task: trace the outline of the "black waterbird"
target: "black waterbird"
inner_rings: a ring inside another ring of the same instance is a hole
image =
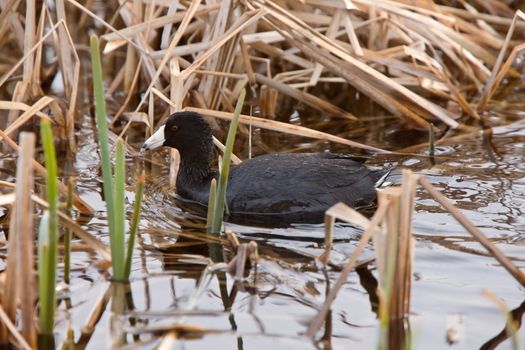
[[[371,170],[362,163],[368,158],[334,153],[277,153],[259,156],[245,161],[238,165],[232,165],[229,176],[227,188],[227,205],[230,220],[246,222],[283,221],[287,223],[317,223],[322,222],[325,211],[336,202],[343,202],[356,209],[372,206],[376,199],[375,188],[383,182],[391,169]],[[212,170],[213,146],[212,132],[210,126],[199,114],[191,112],[179,112],[170,116],[165,124],[158,129],[144,144],[142,149],[151,150],[164,146],[175,148],[180,152],[181,161],[176,184],[177,193],[185,202],[197,204],[203,208],[207,205],[211,180],[218,177],[218,172]]]

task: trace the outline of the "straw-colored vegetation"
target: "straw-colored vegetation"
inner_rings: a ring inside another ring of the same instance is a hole
[[[11,208],[5,277],[0,293],[0,339],[18,348],[36,348],[38,330],[42,336],[54,333],[56,261],[66,260],[65,282],[70,283],[70,253],[75,247],[92,252],[101,270],[112,268],[114,281],[128,280],[145,177],[139,176],[129,237],[125,232],[125,155],[136,156],[138,150],[126,145],[122,139],[147,137],[170,113],[183,110],[196,111],[207,117],[216,131],[221,127],[217,120],[231,120],[235,109],[242,133],[247,133],[247,126],[345,145],[357,152],[391,152],[379,142],[360,142],[292,123],[274,120],[285,100],[317,110],[320,122],[327,116],[357,128],[367,116],[347,103],[331,99],[335,91],[345,90],[352,101],[365,97],[384,118],[386,122],[429,131],[431,156],[443,129],[478,134],[487,121],[484,113],[503,80],[520,76],[513,64],[525,48],[514,33],[525,30],[525,14],[499,0],[471,1],[319,0],[164,1],[137,0],[100,2],[68,0],[49,2],[0,0],[0,108],[2,112],[0,135],[4,150],[18,157],[16,179],[2,185],[1,205]],[[370,220],[339,204],[328,211],[326,251],[319,260],[329,266],[331,242],[330,232],[336,218],[351,221],[366,229],[356,249],[347,262],[336,285],[332,287],[318,316],[309,325],[308,336],[315,337],[334,299],[370,238],[374,235],[380,279],[381,322],[388,326],[393,319],[405,318],[410,309],[413,245],[411,223],[416,182],[430,192],[522,285],[525,281],[524,274],[424,178],[406,173],[401,189],[390,189],[380,195],[377,211]],[[95,106],[111,250],[74,220],[77,214],[94,215],[94,209],[78,194],[61,169],[55,170],[51,134],[73,155],[77,150],[77,140],[91,107]],[[214,272],[220,280],[226,270],[234,275],[237,282],[242,280],[250,256],[255,263],[259,257],[255,243],[239,243],[234,234],[228,233],[228,246],[234,257],[225,264],[212,258],[223,253],[224,239],[192,236],[210,244],[212,257],[185,311],[192,311]],[[86,322],[83,336],[90,337],[111,296],[127,294],[118,287],[101,295]],[[165,335],[161,343],[168,346],[179,332],[203,332],[199,329],[184,328],[179,323],[167,329],[143,331]],[[28,216],[37,216],[40,227],[38,266],[40,285],[38,303],[34,259],[36,229]],[[36,137],[23,131],[42,125],[44,157],[40,155]],[[211,208],[223,212],[224,184],[220,184]],[[175,184],[178,154],[171,152],[170,183]],[[222,215],[214,215],[209,215],[212,233],[220,232]],[[47,194],[36,191],[34,176],[46,179]],[[250,93],[242,113],[236,101],[245,88]],[[101,36],[102,57],[97,56],[99,44],[94,36],[91,42],[92,59],[88,53],[91,33]],[[63,250],[57,248],[58,230],[67,232]],[[70,244],[69,233],[83,242]],[[117,315],[125,306],[114,304]],[[241,161],[232,153],[232,162]],[[229,166],[228,154],[223,170]],[[509,334],[517,327],[509,326]]]

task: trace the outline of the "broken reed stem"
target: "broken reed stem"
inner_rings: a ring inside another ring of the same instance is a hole
[[[410,302],[412,279],[412,273],[414,245],[414,238],[412,234],[412,228],[416,189],[419,176],[413,174],[409,169],[404,169],[402,175],[401,213],[400,222],[400,246],[399,257],[406,265],[401,269],[400,283],[402,283],[403,293],[400,299],[401,304],[399,309],[403,311],[403,316],[407,316],[410,311]]]
[[[434,198],[437,201],[475,238],[507,271],[523,286],[525,286],[525,274],[508,258],[474,225],[444,196],[432,185],[428,181],[425,177],[420,177],[418,181],[420,185],[426,189]]]
[[[378,191],[378,204],[388,199],[390,203],[387,215],[383,224],[386,229],[374,235],[374,243],[376,252],[380,286],[379,292],[380,300],[379,311],[381,323],[386,326],[393,320],[398,320],[407,316],[410,310],[410,296],[411,292],[413,251],[412,220],[415,192],[418,176],[407,169],[403,170],[402,186]]]
[[[20,333],[7,314],[2,306],[0,304],[0,319],[2,323],[3,326],[7,327],[7,329],[19,344],[24,350],[31,350],[35,348],[36,347],[31,347]],[[1,339],[8,339],[7,336],[3,338]]]
[[[19,244],[18,265],[20,269],[20,275],[18,276],[21,308],[21,324],[22,334],[28,343],[34,348],[36,344],[36,330],[34,324],[34,303],[36,299],[34,264],[34,239],[33,220],[34,206],[31,198],[31,194],[33,187],[33,175],[32,160],[34,156],[35,136],[33,133],[27,133],[23,132],[20,136],[20,142],[24,159],[22,164],[17,164],[17,181],[15,209],[15,239],[19,239]]]
[[[11,226],[9,238],[7,269],[3,302],[8,317],[14,322],[16,321],[16,313],[17,299],[20,298],[21,313],[20,318],[21,327],[23,336],[31,347],[36,347],[36,331],[33,320],[36,295],[34,279],[35,275],[33,269],[34,264],[33,217],[34,208],[31,198],[31,194],[33,187],[33,172],[32,161],[34,156],[35,134],[23,132],[20,136],[20,150],[17,164],[16,187],[15,192],[16,200],[14,204],[14,214],[11,218]]]
[[[354,267],[358,257],[376,230],[379,224],[383,219],[387,211],[388,205],[388,201],[386,201],[379,205],[374,215],[370,221],[358,244],[347,263],[345,265],[338,279],[326,297],[323,305],[318,313],[308,328],[306,335],[313,338],[323,323],[328,312],[339,291],[346,282],[349,274]],[[351,211],[355,211],[353,209],[349,208]]]

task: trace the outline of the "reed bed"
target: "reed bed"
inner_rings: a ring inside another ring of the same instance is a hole
[[[3,112],[0,135],[5,150],[18,156],[16,181],[3,188],[1,204],[12,208],[6,276],[0,307],[0,339],[23,349],[36,348],[35,306],[36,289],[21,291],[20,281],[34,281],[34,226],[20,213],[36,213],[35,206],[50,213],[41,216],[40,263],[45,265],[47,280],[40,273],[40,334],[54,333],[56,265],[58,226],[67,230],[64,246],[65,281],[69,283],[70,249],[75,246],[95,253],[100,265],[107,269],[112,265],[114,280],[127,281],[131,271],[131,260],[145,180],[141,175],[137,182],[130,238],[125,242],[125,154],[136,154],[136,150],[125,145],[123,138],[149,136],[172,112],[184,110],[201,112],[217,130],[220,120],[233,120],[220,175],[227,175],[237,118],[241,132],[247,133],[245,126],[346,145],[354,152],[393,152],[378,144],[367,144],[292,123],[292,118],[279,118],[282,101],[289,99],[317,111],[319,122],[328,117],[357,127],[367,117],[354,108],[330,99],[330,92],[351,85],[355,99],[364,97],[387,117],[385,123],[402,124],[409,128],[429,130],[430,157],[444,130],[466,133],[488,123],[484,115],[503,80],[520,76],[514,65],[525,48],[517,33],[525,28],[525,14],[498,0],[480,2],[420,1],[417,6],[406,1],[378,0],[333,1],[329,0],[284,1],[248,0],[205,3],[195,0],[172,3],[165,1],[113,1],[106,4],[61,0],[49,8],[47,2],[25,1],[2,1],[0,18],[0,108]],[[409,312],[413,253],[411,223],[416,182],[427,190],[523,285],[524,274],[424,178],[406,172],[401,189],[389,189],[379,195],[378,210],[370,220],[340,204],[327,211],[326,251],[318,260],[330,264],[331,230],[336,219],[349,220],[365,228],[362,238],[307,333],[314,338],[343,283],[369,240],[374,236],[380,280],[381,321],[388,330],[394,320],[406,318]],[[105,193],[112,249],[84,230],[72,212],[93,216],[94,210],[52,165],[50,133],[73,154],[77,151],[76,132],[93,104],[96,110]],[[222,281],[227,270],[234,275],[237,284],[242,282],[249,255],[256,262],[258,253],[255,243],[240,243],[229,233],[230,248],[235,254],[228,264],[211,260],[187,307],[191,310],[213,274]],[[123,312],[126,289],[108,289],[93,306],[81,338],[90,337],[112,295],[115,308]],[[220,232],[226,183],[222,176],[217,189],[212,186],[209,219],[210,234]],[[44,138],[45,168],[35,150],[36,138],[23,131],[41,125],[46,134]],[[48,190],[45,201],[34,189],[33,176],[47,177]],[[169,327],[161,343],[169,346],[183,326]],[[171,152],[170,182],[173,187],[178,167],[176,152]],[[95,61],[98,71],[93,73],[95,91],[91,94],[89,69]],[[106,100],[118,99],[118,107],[106,114]],[[98,40],[87,36],[95,31],[100,37],[104,52],[98,57]],[[67,200],[66,213],[60,212],[59,194]],[[218,237],[202,239],[209,244],[225,243]],[[70,233],[84,242],[69,245]],[[115,171],[112,167],[111,149],[116,149]],[[85,58],[91,41],[93,60]],[[386,345],[395,342],[386,332]],[[18,317],[16,298],[21,298]],[[231,153],[233,162],[242,161]],[[221,151],[225,147],[215,139]]]

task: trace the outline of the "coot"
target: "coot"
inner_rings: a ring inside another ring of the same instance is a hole
[[[333,153],[279,153],[260,156],[245,161],[238,165],[231,166],[227,190],[227,204],[229,219],[246,222],[270,220],[275,221],[283,220],[287,222],[317,223],[322,222],[325,210],[335,203],[341,201],[354,208],[368,207],[374,204],[376,197],[375,188],[380,185],[390,170],[371,170],[362,164],[367,158]],[[143,145],[143,149],[151,150],[164,146],[175,148],[180,152],[181,160],[176,186],[177,194],[185,200],[203,206],[207,205],[211,179],[218,177],[218,173],[211,169],[213,154],[212,132],[207,122],[199,114],[191,112],[179,112],[170,116],[165,125],[161,126]]]

